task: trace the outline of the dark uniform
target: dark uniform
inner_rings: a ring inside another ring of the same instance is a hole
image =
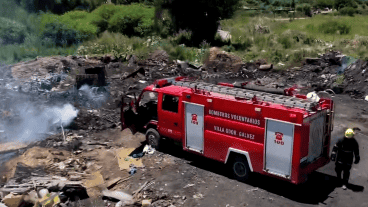
[[[343,185],[347,185],[349,180],[351,165],[352,167],[354,155],[355,156],[355,160],[354,164],[358,164],[360,160],[359,151],[359,147],[358,142],[354,139],[356,138],[348,138],[344,137],[337,142],[333,148],[332,154],[331,156],[331,160],[334,161],[336,160],[336,165],[335,170],[337,174],[338,179],[341,181],[341,176],[342,172],[344,172],[343,179]]]

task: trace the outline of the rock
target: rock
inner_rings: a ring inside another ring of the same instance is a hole
[[[313,58],[307,57],[306,59],[305,57],[305,61],[307,64],[316,65],[320,65],[322,61],[321,62],[321,58]]]
[[[259,70],[265,71],[270,70],[273,68],[273,64],[268,64],[266,65],[260,65]]]
[[[128,63],[129,61],[128,66],[129,67],[133,67],[137,66],[138,59],[137,56],[133,55],[129,58]]]
[[[147,207],[151,205],[151,200],[143,200],[142,203],[142,207]]]

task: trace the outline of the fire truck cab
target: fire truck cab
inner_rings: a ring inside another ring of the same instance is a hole
[[[309,174],[328,163],[331,134],[333,128],[334,106],[332,99],[328,96],[321,94],[319,99],[310,100],[304,95],[297,94],[293,88],[287,89],[283,95],[238,88],[231,84],[213,84],[189,81],[182,77],[158,80],[153,84],[145,88],[137,99],[129,105],[122,105],[121,116],[122,130],[129,127],[135,131],[144,131],[149,144],[158,149],[162,137],[182,143],[183,150],[197,154],[224,163],[229,164],[235,178],[239,180],[246,180],[251,172],[255,172],[274,177],[296,184],[305,182]]]

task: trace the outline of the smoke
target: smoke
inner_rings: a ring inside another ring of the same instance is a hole
[[[346,68],[347,68],[357,60],[357,59],[354,58],[349,56],[344,56],[341,61],[341,66],[337,68],[337,72],[338,74],[342,74],[344,73]]]
[[[56,133],[61,131],[61,126],[64,128],[71,124],[78,114],[79,110],[75,107],[76,105],[89,108],[97,108],[102,106],[107,100],[109,95],[108,91],[108,87],[91,87],[87,85],[82,86],[79,90],[73,88],[68,91],[62,92],[51,91],[53,86],[67,77],[67,74],[51,74],[48,78],[43,80],[33,79],[28,82],[19,83],[11,77],[10,67],[0,66],[0,143],[10,141],[27,142],[27,143],[40,140],[45,138],[51,134]]]

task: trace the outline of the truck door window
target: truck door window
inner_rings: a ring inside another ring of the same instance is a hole
[[[178,107],[179,101],[179,97],[174,96],[170,95],[163,95],[162,108],[163,110],[170,111],[176,113],[178,113]]]
[[[139,103],[139,107],[140,106],[144,105],[150,102],[155,103],[157,103],[158,97],[158,96],[156,92],[147,91],[143,93],[141,99]]]

